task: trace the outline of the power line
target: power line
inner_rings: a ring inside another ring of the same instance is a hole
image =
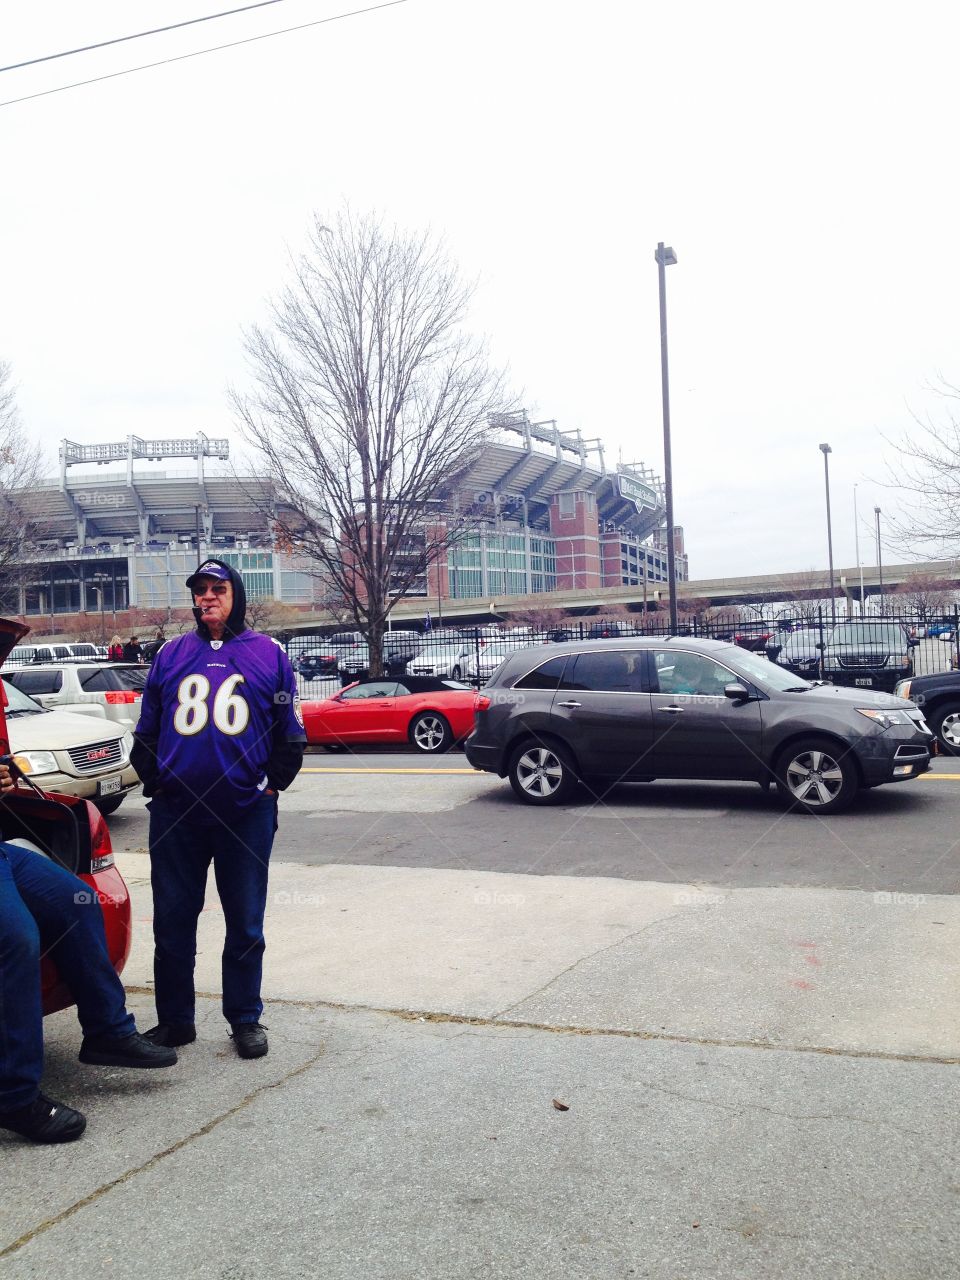
[[[326,18],[208,48],[115,72],[9,100],[0,101],[0,108],[16,104],[135,73],[143,70],[152,69],[212,53],[245,45],[277,36],[366,14],[405,4],[409,0],[384,0],[384,2],[363,8],[330,16]]]
[[[284,0],[260,0],[245,6],[197,18],[88,45],[32,59],[0,68],[0,73],[35,65],[80,53],[91,51],[117,44],[165,32],[262,7],[282,2]]]

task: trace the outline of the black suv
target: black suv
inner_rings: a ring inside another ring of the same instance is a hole
[[[942,752],[949,755],[960,756],[960,671],[950,671],[910,678],[899,683],[894,691],[898,696],[910,699],[920,709],[930,730],[936,737]]]
[[[752,780],[766,786],[774,781],[793,809],[823,815],[847,808],[859,789],[912,778],[929,769],[931,736],[918,709],[905,700],[882,694],[812,684],[740,647],[715,641],[677,638],[628,638],[519,650],[508,654],[477,698],[475,728],[464,747],[472,766],[509,778],[516,796],[532,805],[569,803],[581,782],[601,796],[612,783],[668,778]]]
[[[823,678],[834,684],[892,692],[899,681],[911,675],[913,671],[912,648],[918,644],[897,621],[878,619],[853,619],[836,624],[827,638],[823,659]]]

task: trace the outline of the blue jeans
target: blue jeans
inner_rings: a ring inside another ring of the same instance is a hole
[[[11,1110],[28,1104],[38,1095],[43,1065],[43,1043],[40,979],[40,955],[50,954],[74,998],[83,1032],[88,1036],[124,1037],[135,1031],[134,1018],[126,1012],[124,989],[109,959],[100,905],[85,883],[42,855],[18,846],[0,843],[0,1110]]]
[[[263,922],[266,902],[269,862],[276,823],[277,797],[264,794],[241,817],[227,816],[219,821],[205,813],[203,823],[197,817],[199,806],[187,807],[160,794],[151,799],[149,841],[154,909],[154,968],[156,1005],[159,1023],[192,1024],[195,1020],[194,975],[198,916],[203,907],[209,865],[212,860],[226,927],[222,964],[223,1014],[231,1024],[258,1022],[263,1009],[260,993],[264,949]]]

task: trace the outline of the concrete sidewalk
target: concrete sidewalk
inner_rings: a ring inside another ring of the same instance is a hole
[[[106,1276],[413,1278],[548,1277],[877,1277],[915,1280],[960,1274],[958,950],[960,911],[953,898],[792,889],[723,890],[632,881],[276,863],[272,874],[265,990],[272,1052],[259,1063],[236,1059],[217,1005],[222,920],[212,903],[201,922],[199,1039],[171,1072],[129,1073],[77,1066],[78,1033],[70,1012],[48,1020],[48,1089],[88,1111],[89,1134],[74,1147],[43,1151],[1,1139],[0,1255],[5,1277]],[[127,974],[140,1025],[150,1025],[150,904],[146,857],[127,853],[120,862],[134,898],[137,937]]]

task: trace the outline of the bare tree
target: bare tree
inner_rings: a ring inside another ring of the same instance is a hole
[[[509,622],[540,631],[544,631],[562,628],[569,621],[571,616],[568,610],[559,607],[541,606],[532,606],[525,608],[509,611]]]
[[[910,574],[890,593],[902,598],[909,608],[916,613],[919,621],[924,623],[931,616],[943,614],[953,602],[956,595],[956,588],[951,581],[918,571]]]
[[[355,624],[368,636],[372,675],[380,674],[385,623],[389,612],[465,530],[455,519],[455,492],[489,435],[491,415],[506,409],[502,377],[490,370],[483,344],[466,336],[461,329],[472,292],[432,235],[407,236],[376,219],[344,213],[331,228],[316,218],[308,251],[297,260],[292,283],[273,301],[271,327],[251,329],[244,341],[256,384],[252,393],[232,397],[245,439],[258,451],[278,496],[274,516],[279,536],[318,563],[331,591],[348,602]]]
[[[941,376],[926,388],[940,399],[945,411],[939,418],[913,413],[913,427],[897,441],[888,441],[898,453],[898,462],[888,469],[888,485],[909,495],[902,503],[901,513],[884,517],[893,541],[918,557],[930,558],[934,556],[960,557],[960,411],[960,389]]]
[[[253,629],[272,633],[286,629],[295,624],[302,616],[302,611],[295,606],[266,596],[254,596],[248,600],[246,615],[247,622]]]
[[[30,436],[20,418],[9,365],[0,360],[0,587],[7,592],[18,585],[23,572],[22,559],[40,529],[32,505],[42,470],[42,453],[40,447]]]

